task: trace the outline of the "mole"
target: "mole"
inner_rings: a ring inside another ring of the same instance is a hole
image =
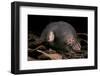
[[[50,23],[44,28],[42,33],[41,34],[40,39],[43,41],[48,42],[48,44],[54,48],[59,49],[57,50],[68,51],[72,50],[76,51],[80,51],[81,50],[81,46],[77,38],[77,34],[76,31],[72,25],[67,22],[62,21],[58,21],[56,22],[52,22]]]

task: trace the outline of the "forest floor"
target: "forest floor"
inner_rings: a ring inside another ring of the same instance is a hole
[[[77,34],[78,36],[78,40],[79,40],[82,47],[81,46],[81,51],[79,52],[74,52],[72,49],[70,52],[66,52],[62,53],[56,52],[58,51],[51,48],[49,48],[43,43],[41,44],[36,44],[36,41],[39,43],[38,40],[39,40],[39,36],[36,34],[32,32],[28,34],[28,61],[37,60],[50,60],[65,59],[77,59],[84,58],[88,58],[88,48],[87,50],[88,46],[87,48],[88,44],[87,41],[88,43],[87,38],[87,34],[83,33],[79,33]]]

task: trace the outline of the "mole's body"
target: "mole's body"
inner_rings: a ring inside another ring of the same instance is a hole
[[[50,45],[63,50],[70,51],[70,49],[76,50],[80,50],[81,48],[80,44],[77,40],[77,35],[75,29],[71,26],[72,25],[68,23],[63,21],[58,21],[60,22],[55,22],[51,23],[48,25],[46,27],[43,31],[40,38],[42,41],[45,41],[49,43]]]

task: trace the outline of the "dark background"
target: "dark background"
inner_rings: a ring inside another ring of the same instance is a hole
[[[64,21],[70,23],[75,29],[77,33],[87,33],[88,25],[87,26],[88,22],[88,18],[86,17],[75,17],[71,16],[73,17],[69,16],[53,16],[39,15],[28,15],[28,32],[34,32],[38,34],[39,36],[43,30],[49,23],[57,21]]]

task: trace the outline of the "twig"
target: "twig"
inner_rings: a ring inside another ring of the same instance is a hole
[[[39,47],[35,49],[30,49],[30,48],[28,49],[32,51],[30,52],[36,51],[41,53],[47,57],[49,57],[51,59],[53,59],[52,56],[50,56],[50,55],[46,53],[41,50],[39,50],[37,49],[41,47]]]
[[[39,46],[38,47],[34,49],[29,48],[27,49],[32,51],[30,52],[32,52],[39,49],[40,48],[45,46],[41,45]]]
[[[36,50],[39,52],[43,54],[51,59],[53,59],[50,55],[40,50]]]
[[[84,41],[85,43],[89,43],[87,41],[83,39],[79,39],[79,41]]]
[[[77,35],[83,35],[88,36],[86,33],[77,33]]]

